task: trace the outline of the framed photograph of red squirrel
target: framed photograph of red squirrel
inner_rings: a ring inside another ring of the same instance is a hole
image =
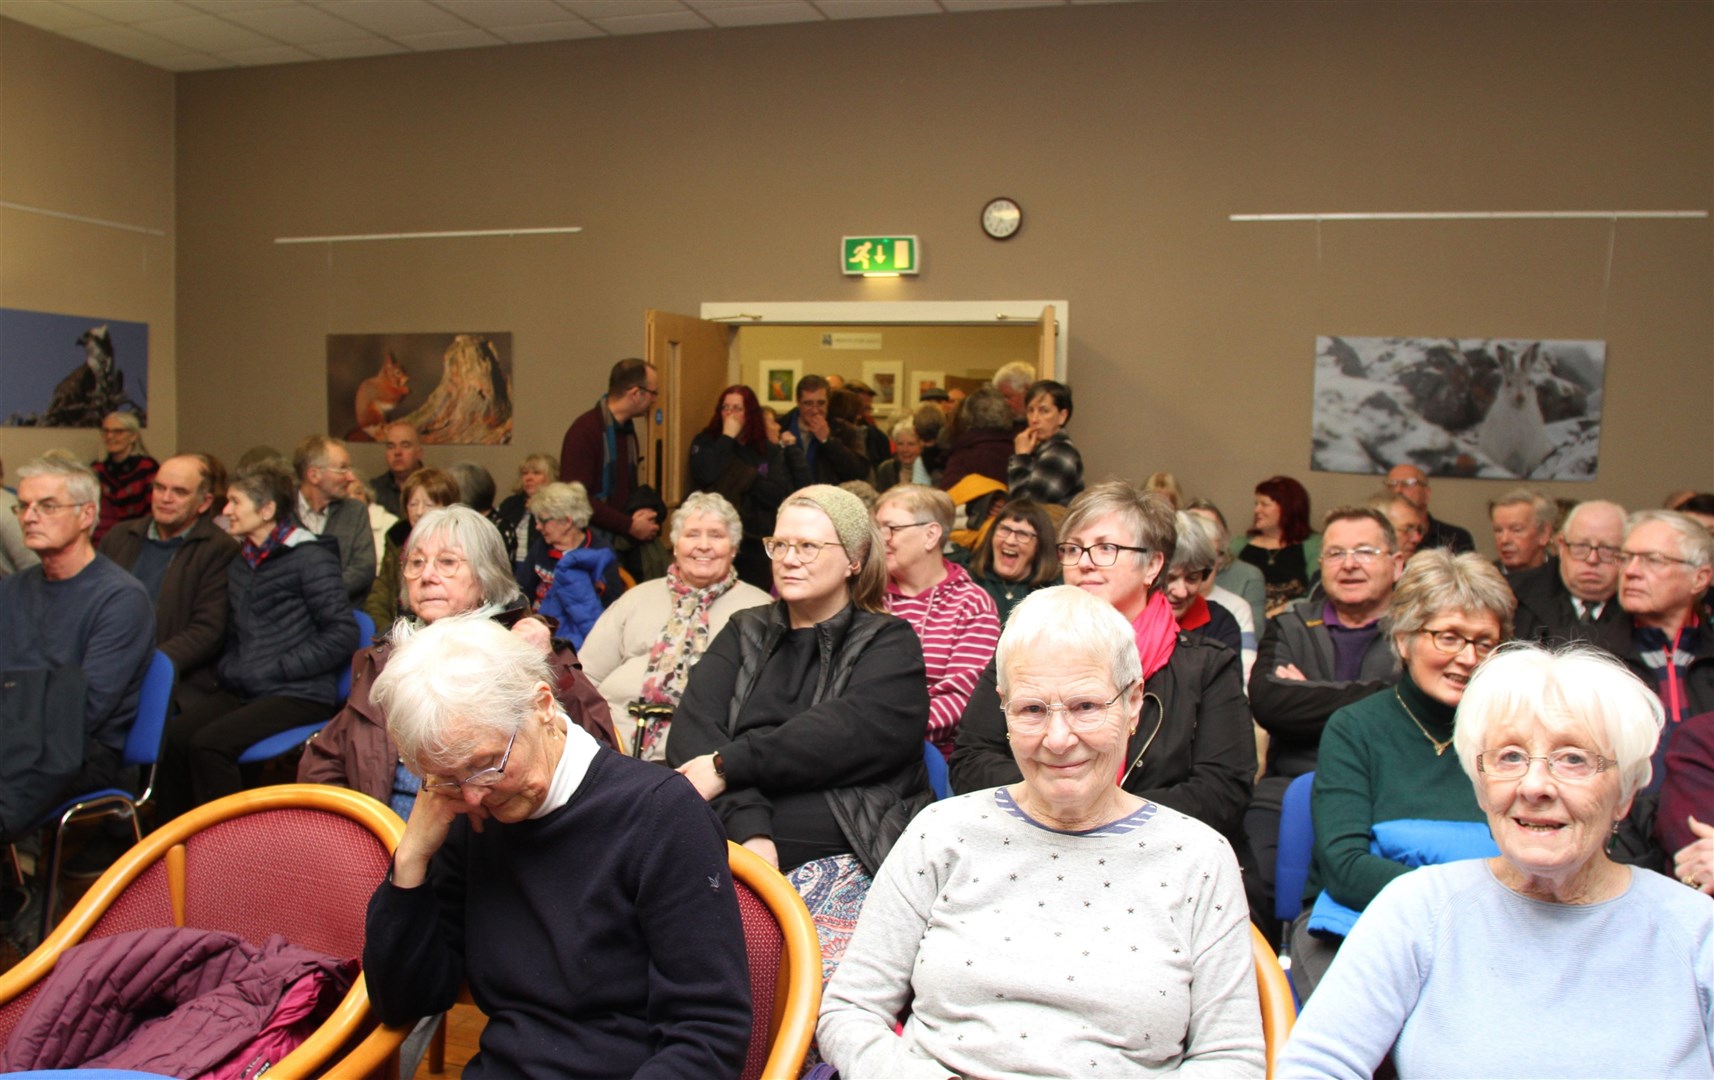
[[[386,425],[399,420],[415,424],[424,445],[502,445],[511,443],[513,420],[511,332],[466,332],[448,333],[329,334],[327,342],[328,430],[352,442],[382,442]]]

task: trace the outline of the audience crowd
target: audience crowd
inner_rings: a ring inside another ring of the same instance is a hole
[[[1520,486],[1488,504],[1495,561],[1477,555],[1471,531],[1433,517],[1429,474],[1404,463],[1366,501],[1314,516],[1306,488],[1290,475],[1261,480],[1242,534],[1164,471],[1137,480],[1090,478],[1069,433],[1073,389],[1017,362],[970,392],[928,389],[917,409],[877,420],[872,387],[806,374],[782,417],[741,384],[682,407],[710,418],[688,447],[685,496],[673,507],[642,481],[638,421],[658,408],[660,372],[627,358],[551,454],[529,452],[504,500],[481,464],[427,465],[420,431],[402,420],[381,428],[386,468],[365,481],[342,439],[309,434],[288,455],[255,447],[233,473],[206,452],[150,458],[136,413],[104,417],[99,461],[53,451],[20,467],[0,518],[0,665],[7,677],[0,771],[0,843],[26,849],[52,809],[78,793],[137,782],[120,756],[156,649],[177,674],[149,814],[157,823],[259,780],[238,757],[264,737],[326,722],[302,747],[297,779],[362,791],[408,820],[404,844],[372,904],[364,967],[381,1016],[397,1022],[447,1009],[466,983],[491,1017],[480,1051],[498,1072],[534,1074],[578,1059],[595,1071],[736,1076],[750,1028],[747,981],[722,837],[781,870],[815,919],[826,985],[818,1052],[845,1076],[1263,1074],[1250,926],[1281,947],[1306,1010],[1280,1075],[1452,1072],[1714,1075],[1714,629],[1709,628],[1714,494],[1674,492],[1665,510],[1555,500]],[[1481,1002],[1508,987],[1555,985],[1566,1002],[1655,1026],[1647,1055],[1623,1055],[1625,1032],[1563,1016],[1529,1035]],[[1313,853],[1303,896],[1275,896],[1288,788],[1308,784]],[[0,879],[0,933],[27,951],[41,921],[42,883],[17,873]],[[124,845],[104,835],[69,869],[94,876]],[[947,777],[953,797],[936,803],[930,776]],[[1302,911],[1282,927],[1275,900]]]

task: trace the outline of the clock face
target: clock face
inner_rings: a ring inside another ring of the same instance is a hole
[[[1009,198],[1002,197],[991,200],[982,211],[981,221],[984,231],[993,238],[1002,240],[1010,238],[1020,229],[1022,221],[1022,212],[1018,204]]]

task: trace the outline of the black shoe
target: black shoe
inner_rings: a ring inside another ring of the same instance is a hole
[[[40,884],[32,877],[27,879],[22,889],[9,884],[0,890],[0,937],[15,947],[20,958],[32,952],[41,941],[41,916],[44,897]]]
[[[99,833],[93,836],[77,853],[63,861],[61,865],[61,877],[74,881],[92,881],[98,878],[122,855],[131,847],[134,842],[128,828],[122,839]]]

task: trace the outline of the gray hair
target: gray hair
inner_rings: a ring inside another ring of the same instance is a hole
[[[1022,361],[1014,361],[1004,365],[997,370],[992,380],[993,385],[997,388],[1004,387],[1022,393],[1038,378],[1036,365]]]
[[[534,709],[540,686],[554,686],[544,651],[485,616],[463,613],[418,628],[401,619],[392,632],[393,649],[370,691],[371,700],[386,719],[386,726],[403,760],[416,769],[426,762],[457,764],[474,754],[483,732],[516,733]]]
[[[1526,488],[1518,488],[1507,492],[1489,504],[1489,513],[1491,518],[1493,510],[1501,507],[1517,505],[1527,505],[1531,507],[1537,530],[1551,533],[1558,518],[1558,508],[1554,501],[1536,491]]]
[[[345,441],[322,434],[312,434],[302,439],[295,449],[290,463],[298,481],[306,480],[309,469],[326,466],[334,448],[345,448]],[[240,472],[244,463],[240,461]]]
[[[1499,622],[1502,640],[1511,636],[1517,600],[1505,580],[1491,564],[1475,553],[1454,554],[1444,549],[1421,549],[1411,558],[1394,588],[1383,620],[1382,629],[1397,652],[1395,635],[1409,635],[1422,630],[1428,621],[1441,612],[1455,610],[1471,615],[1492,614]]]
[[[1183,511],[1177,511],[1174,516],[1177,528],[1175,548],[1169,569],[1191,571],[1215,568],[1217,557],[1217,549],[1213,533],[1216,527],[1212,521]]]
[[[742,540],[742,523],[738,511],[726,498],[715,492],[695,492],[686,497],[684,501],[672,514],[669,525],[669,542],[676,546],[684,526],[691,517],[701,514],[713,515],[723,520],[735,550]]]
[[[18,469],[17,476],[19,480],[44,477],[59,477],[64,479],[68,495],[74,502],[94,504],[99,520],[100,500],[100,483],[92,469],[65,451],[51,451],[46,454],[30,461]]]
[[[909,433],[919,439],[923,438],[917,428],[914,417],[907,415],[896,420],[889,431],[892,437],[896,442],[902,435]]]
[[[944,491],[924,485],[906,483],[894,486],[881,496],[876,508],[896,504],[903,508],[917,521],[932,522],[939,526],[943,540],[951,533],[955,514],[955,507],[950,496]]]
[[[1666,525],[1679,535],[1681,556],[1694,567],[1709,566],[1714,558],[1714,540],[1701,524],[1687,515],[1674,511],[1652,509],[1633,512],[1626,521],[1625,535],[1627,542],[1632,531],[1643,524],[1658,523]]]
[[[479,511],[487,511],[493,509],[496,489],[494,478],[487,468],[476,462],[467,460],[455,463],[445,470],[458,482],[460,493],[460,502]]]
[[[1530,642],[1512,642],[1502,647],[1477,668],[1458,705],[1453,743],[1461,765],[1474,782],[1480,784],[1476,760],[1487,744],[1490,726],[1527,716],[1551,730],[1582,729],[1607,745],[1588,748],[1605,754],[1609,746],[1618,763],[1622,800],[1629,800],[1652,779],[1651,759],[1664,725],[1664,711],[1658,695],[1621,662],[1599,648],[1581,643],[1550,649]]]
[[[958,431],[991,430],[1011,431],[1014,421],[1011,409],[1002,395],[993,388],[983,387],[968,395],[958,410]]]
[[[444,546],[461,552],[469,564],[478,584],[483,604],[503,609],[518,601],[522,595],[500,533],[494,524],[476,510],[462,505],[435,508],[425,513],[412,530],[399,557],[401,571],[420,545],[432,539],[439,539]]]
[[[1059,585],[1036,590],[1024,598],[1010,614],[995,653],[998,693],[1006,696],[1010,683],[1009,660],[1014,656],[1052,656],[1063,665],[1084,658],[1108,663],[1116,689],[1142,679],[1142,668],[1133,628],[1113,606],[1076,586]]]
[[[297,485],[292,471],[282,459],[264,459],[238,469],[228,481],[228,495],[232,489],[244,493],[259,514],[267,503],[274,503],[275,510],[272,520],[276,523],[297,523]]]
[[[1175,512],[1164,497],[1141,489],[1128,481],[1116,480],[1093,485],[1074,498],[1058,531],[1059,538],[1063,539],[1109,515],[1117,515],[1130,533],[1131,544],[1163,555],[1163,567],[1172,565],[1177,544]],[[1163,586],[1165,576],[1164,572],[1157,577],[1151,592]],[[1136,553],[1124,553],[1140,561],[1147,557]]]
[[[586,528],[593,514],[585,487],[579,482],[554,482],[541,487],[529,501],[528,510],[539,522],[569,518],[575,527]]]
[[[114,411],[103,417],[103,424],[108,420],[114,420],[122,427],[136,437],[135,452],[144,454],[148,452],[142,441],[142,426],[140,417],[133,412]]]
[[[1604,510],[1617,514],[1623,524],[1626,520],[1627,513],[1624,507],[1618,503],[1607,500],[1588,500],[1578,503],[1567,513],[1561,525],[1561,533],[1568,533],[1577,519],[1587,510],[1591,511]]]

